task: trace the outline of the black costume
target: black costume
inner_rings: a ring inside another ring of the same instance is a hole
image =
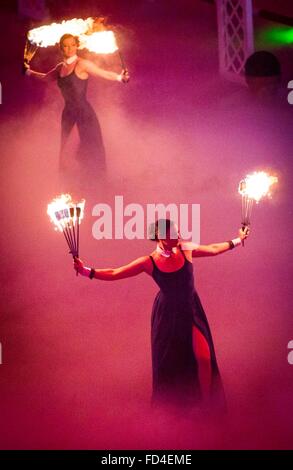
[[[160,288],[154,302],[152,311],[151,330],[153,382],[152,405],[156,406],[162,404],[166,405],[170,404],[176,407],[193,407],[199,404],[202,396],[200,386],[197,362],[193,348],[192,335],[193,324],[201,331],[208,343],[210,351],[212,376],[211,391],[212,399],[211,404],[215,405],[221,411],[226,411],[226,400],[218,367],[212,338],[206,315],[194,286],[193,265],[186,259],[184,251],[179,247],[184,257],[184,264],[182,268],[173,272],[164,272],[159,269],[151,255],[150,257],[153,263],[153,278]]]
[[[100,169],[104,169],[105,165],[105,152],[99,123],[96,115],[92,107],[86,99],[86,95],[88,83],[88,79],[81,79],[75,74],[75,69],[68,75],[63,77],[59,76],[57,81],[65,102],[65,106],[62,113],[62,119],[61,150],[60,157],[62,166],[62,153],[69,135],[74,125],[77,125],[79,133],[81,146],[80,157],[86,163],[92,163]]]

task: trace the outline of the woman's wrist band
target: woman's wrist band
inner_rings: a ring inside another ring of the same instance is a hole
[[[232,239],[232,244],[233,242],[234,247],[241,245],[242,242],[240,237],[239,237],[235,239]]]
[[[92,268],[90,270],[89,278],[92,279],[94,278],[95,274],[95,270],[96,269]]]
[[[241,240],[239,236],[238,238],[231,240],[228,241],[229,245],[229,249],[232,249],[241,244]]]
[[[95,275],[95,270],[94,268],[84,267],[83,266],[83,271],[81,273],[82,275],[91,278],[89,279],[93,279]]]

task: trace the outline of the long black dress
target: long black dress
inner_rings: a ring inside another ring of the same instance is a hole
[[[96,115],[92,107],[86,98],[88,79],[80,79],[76,74],[74,69],[71,74],[63,77],[59,76],[57,82],[63,96],[65,104],[62,114],[61,127],[62,125],[61,139],[60,162],[62,167],[62,160],[63,154],[68,137],[74,125],[77,125],[79,133],[81,146],[79,154],[85,165],[91,164],[99,169],[105,169],[105,153],[100,126]]]
[[[226,400],[217,362],[211,333],[205,313],[198,295],[194,287],[193,264],[186,259],[184,251],[179,247],[184,257],[184,264],[181,269],[171,272],[164,272],[159,269],[151,255],[150,257],[153,263],[153,278],[160,288],[153,305],[151,323],[152,365],[153,379],[152,406],[169,405],[181,408],[197,408],[201,403],[202,396],[198,372],[198,366],[193,347],[193,325],[197,327],[204,336],[208,343],[210,351],[212,376],[211,391],[211,406],[226,413]]]

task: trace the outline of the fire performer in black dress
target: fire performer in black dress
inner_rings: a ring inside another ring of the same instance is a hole
[[[87,268],[79,258],[74,261],[74,269],[82,275],[100,280],[108,280],[112,281],[134,276],[144,272],[151,276],[160,288],[153,305],[151,324],[152,362],[153,382],[152,403],[153,407],[161,406],[174,410],[191,409],[200,406],[211,410],[226,411],[226,400],[216,357],[212,336],[206,316],[199,297],[194,287],[192,258],[217,255],[225,252],[240,244],[243,240],[247,238],[249,231],[248,227],[239,230],[239,237],[231,241],[206,245],[196,245],[192,243],[180,241],[178,228],[172,221],[161,219],[154,226],[154,238],[157,242],[156,250],[149,256],[143,256],[124,266],[113,269],[101,269]]]
[[[126,83],[129,79],[128,71],[125,68],[120,75],[116,73],[102,69],[91,61],[80,58],[77,54],[79,43],[78,38],[70,34],[64,34],[60,40],[60,46],[63,56],[63,62],[59,63],[55,68],[47,73],[40,73],[32,70],[26,61],[25,63],[26,75],[32,76],[44,80],[56,80],[63,96],[65,102],[65,106],[63,110],[61,123],[62,127],[60,155],[60,169],[66,168],[65,155],[65,148],[69,135],[75,124],[77,125],[79,133],[81,146],[80,153],[86,164],[90,161],[93,165],[97,165],[99,169],[104,169],[105,165],[105,153],[100,126],[96,115],[92,107],[87,100],[86,95],[89,75],[97,76],[109,80],[118,81]]]

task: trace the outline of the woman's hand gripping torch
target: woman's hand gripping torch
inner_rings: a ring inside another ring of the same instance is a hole
[[[241,229],[239,231],[239,238],[241,239],[241,243],[244,248],[244,241],[248,236],[250,232],[250,230],[248,226],[243,225]]]

